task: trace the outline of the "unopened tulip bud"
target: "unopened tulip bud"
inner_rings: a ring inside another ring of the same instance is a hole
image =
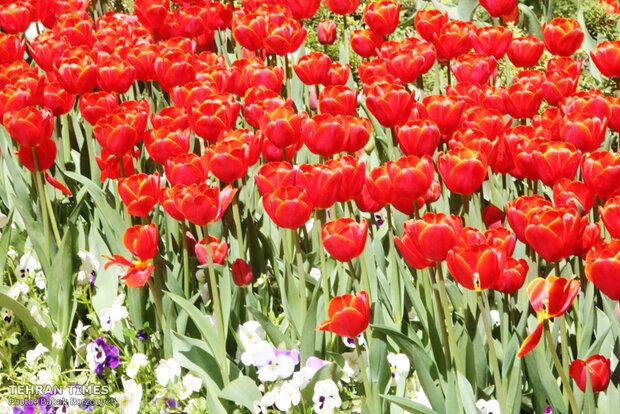
[[[249,265],[244,259],[238,258],[233,262],[232,267],[232,275],[233,281],[237,286],[242,287],[247,286],[251,284],[253,280],[253,274],[251,269]]]

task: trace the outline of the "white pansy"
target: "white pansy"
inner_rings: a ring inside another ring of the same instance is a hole
[[[4,228],[8,222],[8,216],[0,212],[0,229]]]
[[[41,266],[40,262],[35,258],[31,252],[26,252],[20,259],[17,267],[16,268],[16,274],[22,277],[31,276],[35,274],[36,272],[41,270]]]
[[[350,348],[355,349],[355,340],[352,338],[342,337],[343,342],[346,347]],[[363,334],[361,334],[357,337],[357,341],[360,346],[361,346],[365,344],[365,340]]]
[[[123,378],[122,380],[124,393],[115,393],[111,396],[116,399],[119,405],[118,407],[120,414],[136,414],[140,412],[142,396],[143,392],[142,385],[137,383],[132,379],[127,380]]]
[[[296,365],[299,361],[299,352],[294,350],[292,351],[281,351],[272,346],[269,348],[264,348],[256,353],[253,364],[259,368],[257,372],[259,380],[263,382],[272,382],[278,379],[285,379],[289,377],[293,374]]]
[[[64,345],[64,340],[61,332],[58,331],[52,334],[52,347],[59,350],[63,349]]]
[[[248,348],[265,339],[266,334],[259,322],[255,321],[249,321],[239,326],[239,330],[238,332],[239,338],[244,348]]]
[[[501,414],[500,406],[498,401],[493,399],[489,400],[480,399],[476,403],[476,407],[484,414]]]
[[[313,407],[315,413],[322,414],[334,413],[336,409],[340,408],[342,401],[340,397],[338,387],[334,381],[330,379],[318,381],[315,384],[313,396],[312,400],[314,404]]]
[[[1,312],[1,318],[5,323],[10,324],[13,320],[13,316],[14,316],[12,311],[8,309],[4,308],[3,308]]]
[[[344,361],[344,365],[342,369],[343,373],[342,381],[348,383],[352,379],[357,382],[361,377],[361,371],[358,362],[358,358],[356,352],[348,352],[342,354]]]
[[[41,344],[39,344],[32,350],[30,350],[26,352],[26,361],[28,365],[33,365],[36,360],[42,355],[50,351],[49,350],[49,349]]]
[[[38,305],[34,305],[30,311],[30,314],[37,323],[43,327],[47,326],[41,315]]]
[[[493,323],[497,326],[499,326],[501,321],[500,314],[498,310],[491,310],[490,312],[490,316]]]
[[[52,374],[50,370],[48,369],[42,369],[44,370],[40,370],[37,374],[37,384],[46,385],[50,385],[53,383],[52,378]]]
[[[14,260],[16,259],[18,255],[17,251],[12,248],[9,248],[7,252],[7,256]]]
[[[146,355],[142,353],[135,353],[132,357],[126,369],[126,373],[129,378],[135,378],[141,367],[146,366],[148,362],[148,359]]]
[[[21,295],[25,295],[28,294],[29,290],[29,286],[25,283],[21,281],[18,281],[10,287],[8,292],[8,296],[15,300],[18,300]]]
[[[312,268],[310,271],[310,275],[314,280],[319,281],[322,275],[320,269],[316,268]]]
[[[157,380],[160,385],[165,387],[169,383],[173,382],[175,378],[180,376],[181,370],[180,366],[177,361],[172,358],[166,360],[162,359],[160,363],[156,369],[156,374]]]
[[[202,386],[202,380],[199,378],[189,373],[182,378],[182,384],[181,391],[178,397],[182,400],[185,400],[187,398],[193,393],[199,391]]]
[[[288,412],[292,406],[296,406],[300,403],[301,397],[299,389],[289,381],[286,381],[281,384],[275,397],[275,405],[278,410]]]
[[[45,289],[46,285],[46,278],[45,274],[41,271],[40,271],[35,274],[35,278],[34,279],[36,287],[42,290]]]
[[[398,382],[401,376],[407,376],[409,372],[410,366],[410,362],[408,358],[405,354],[401,353],[397,354],[390,352],[387,356],[388,361],[390,368],[391,374],[395,381]]]
[[[126,295],[122,294],[117,296],[113,303],[111,307],[106,308],[102,309],[99,313],[99,317],[102,331],[108,331],[114,328],[114,325],[118,322],[128,317],[128,312],[127,308],[123,305],[125,300],[125,296]]]
[[[245,350],[241,356],[241,361],[245,366],[255,365],[254,361],[256,357],[256,355],[261,353],[263,349],[269,349],[274,347],[268,342],[263,340],[249,345]]]
[[[85,251],[78,251],[78,255],[82,262],[82,268],[86,273],[90,275],[90,274],[99,270],[100,266],[99,262],[92,253]]]
[[[267,410],[265,406],[262,402],[263,401],[254,401],[253,406],[253,413],[256,414],[267,414]]]

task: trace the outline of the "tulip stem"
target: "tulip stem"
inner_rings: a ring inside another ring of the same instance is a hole
[[[326,295],[325,300],[327,304],[330,299],[330,285],[326,268],[326,262],[324,249],[321,234],[322,224],[321,220],[322,210],[315,210],[315,225],[317,236],[318,245],[321,267],[321,277],[323,285],[324,294]]]
[[[483,292],[479,292],[478,296],[481,312],[486,333],[487,341],[489,349],[489,355],[494,378],[497,395],[502,413],[503,412],[507,412],[504,395],[499,366],[494,344],[489,317],[490,312],[486,296],[484,296]]]
[[[579,413],[576,401],[569,383],[568,379],[557,354],[553,340],[548,323],[548,321],[544,321],[544,327],[545,335],[547,339],[548,347],[550,351],[555,367],[559,374],[565,391],[568,396],[569,402],[572,410],[575,414]]]
[[[238,195],[233,198],[232,205],[233,217],[235,225],[237,236],[236,234],[239,253],[238,251],[238,257],[245,260],[245,254],[243,236],[241,227],[241,223],[239,210],[238,203]]]
[[[469,222],[469,199],[468,195],[462,195],[463,209],[463,215],[467,217],[466,218]]]
[[[449,340],[456,368],[460,372],[464,374],[465,372],[463,369],[458,351],[449,311],[448,304],[449,299],[447,295],[441,262],[440,261],[437,265],[438,272],[439,286],[441,298],[441,304],[444,308],[445,322]]]
[[[366,364],[364,360],[362,352],[360,347],[358,338],[354,338],[355,345],[356,351],[358,358],[359,367],[362,374],[363,383],[366,396],[366,403],[370,408],[374,406],[368,402],[373,400],[373,394],[372,394],[367,371]]]
[[[444,354],[445,364],[446,370],[449,370],[451,358],[450,353],[450,343],[448,338],[446,324],[446,320],[444,310],[438,289],[437,288],[437,283],[435,273],[435,269],[430,269],[429,272],[432,284],[432,288],[439,317],[440,324],[442,337],[442,341],[444,346]]]
[[[153,278],[149,278],[148,281],[149,288],[153,297],[154,302],[157,315],[159,320],[161,324],[162,330],[166,331],[166,324],[163,316],[161,300],[161,295],[157,293],[156,289],[154,285]]]
[[[190,291],[189,268],[189,257],[188,246],[187,242],[186,235],[187,228],[184,219],[182,223],[181,237],[183,250],[183,272],[184,288],[184,292],[185,298],[190,299]],[[207,244],[208,247],[208,241]]]
[[[38,164],[36,156],[36,152],[34,155],[35,169],[36,171],[32,174],[34,175],[35,187],[38,194],[42,216],[43,225],[44,229],[44,237],[45,241],[46,249],[48,253],[50,252],[49,243],[49,234],[50,236],[49,223],[46,207],[43,194],[42,187],[41,178],[38,172]],[[33,147],[33,154],[35,150]]]
[[[41,176],[42,195],[47,209],[49,214],[48,214],[53,234],[57,245],[59,246],[61,242],[61,238],[58,230],[54,212],[52,207],[51,202],[47,194],[46,188],[44,184],[43,177],[44,173],[41,173],[40,178]]]
[[[305,321],[307,307],[306,290],[305,275],[303,267],[303,263],[299,233],[295,230],[290,230],[294,233],[294,237],[296,248],[296,256],[300,287],[301,308],[301,320],[303,325]]]
[[[223,380],[225,385],[227,385],[229,380],[228,375],[228,370],[225,333],[224,324],[218,287],[212,258],[212,254],[210,246],[208,242],[209,238],[208,227],[206,224],[204,227],[204,235],[207,245],[206,251],[207,251],[208,266],[210,282],[211,292],[213,299],[213,306],[217,321],[218,336],[221,356],[220,358]]]

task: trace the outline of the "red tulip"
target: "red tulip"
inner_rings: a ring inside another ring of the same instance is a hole
[[[281,56],[297,51],[306,38],[307,31],[297,20],[287,19],[278,25],[269,24],[267,35],[264,40],[265,48],[266,50]]]
[[[259,193],[263,196],[274,191],[276,188],[284,186],[295,185],[297,172],[289,162],[272,162],[262,165],[257,173],[254,177]]]
[[[485,54],[489,56],[493,56],[496,60],[500,60],[505,54],[508,47],[512,40],[512,32],[501,26],[485,26],[481,27],[476,27],[475,31],[471,35],[471,41],[475,52]]]
[[[357,338],[367,327],[370,321],[370,306],[367,292],[363,291],[354,296],[349,294],[335,297],[330,301],[328,309],[328,319],[315,328],[316,330],[332,332],[342,337],[351,338]]]
[[[441,134],[439,129],[433,121],[424,119],[409,121],[401,126],[397,126],[395,130],[397,138],[403,152],[407,155],[414,155],[420,157],[425,155],[432,156],[439,145]]]
[[[53,81],[55,82],[48,82],[45,86],[43,94],[43,106],[47,108],[52,112],[54,116],[59,116],[68,113],[73,107],[75,102],[76,96],[69,93],[61,86],[59,82]]]
[[[374,82],[368,89],[366,93],[366,103],[370,111],[381,125],[388,128],[404,124],[408,119],[414,100],[414,96],[408,92],[404,87],[385,82]]]
[[[465,195],[470,195],[478,189],[487,176],[487,160],[485,155],[481,152],[464,147],[460,147],[449,150],[447,153],[442,152],[438,153],[437,169],[443,180],[447,188],[454,193]]]
[[[289,7],[292,13],[293,18],[297,20],[312,19],[317,12],[321,4],[321,0],[313,0],[309,1],[303,0],[287,0],[283,3]]]
[[[149,155],[156,163],[164,165],[168,159],[172,159],[181,154],[186,154],[189,150],[190,130],[174,130],[168,126],[164,126],[157,129],[148,130],[145,136],[144,141],[145,147]]]
[[[262,13],[249,13],[235,19],[233,23],[232,33],[234,40],[244,48],[250,51],[256,51],[264,47],[264,39],[266,38],[267,34],[268,17]]]
[[[383,37],[368,29],[360,29],[350,32],[350,45],[354,52],[363,58],[368,58],[376,55],[376,50],[381,44],[383,40]]]
[[[325,4],[329,10],[336,14],[341,15],[345,15],[353,13],[358,7],[360,3],[360,0],[325,0]]]
[[[470,244],[466,246],[456,247],[448,252],[446,260],[449,272],[461,286],[474,291],[480,291],[493,288],[497,281],[502,275],[506,258],[506,254],[502,251],[485,244]]]
[[[34,147],[21,146],[17,152],[20,161],[26,168],[32,172],[40,171],[41,172],[48,170],[54,164],[56,153],[56,142],[50,138],[44,140],[38,145]],[[35,159],[35,152],[36,154],[36,162]]]
[[[539,178],[546,185],[551,187],[558,181],[563,178],[574,179],[578,168],[581,156],[581,152],[571,144],[563,142],[552,141],[550,142],[543,142],[536,146],[532,154],[532,159],[536,167]]]
[[[354,199],[361,193],[365,183],[365,163],[351,156],[344,156],[336,159],[327,160],[325,164],[330,168],[335,171],[341,176],[340,185],[335,201],[344,202]]]
[[[322,19],[318,24],[317,28],[317,32],[318,40],[320,44],[329,45],[333,44],[335,42],[337,35],[337,29],[336,25],[333,21],[326,19]]]
[[[529,268],[527,261],[523,259],[515,259],[512,257],[507,257],[505,262],[504,269],[500,276],[496,280],[493,289],[506,294],[510,294],[515,292],[522,287],[525,281]]]
[[[18,142],[20,146],[34,147],[39,145],[51,137],[54,126],[54,115],[47,109],[40,110],[33,106],[29,106],[17,111],[6,112],[3,119],[3,124],[11,136]]]
[[[335,137],[345,137],[345,127],[340,116],[335,116],[326,113],[315,115],[314,117],[304,120],[302,127],[302,133],[305,144],[312,153],[326,157],[330,157],[344,150],[345,141],[340,138]]]
[[[123,241],[124,246],[130,251],[132,255],[143,261],[151,260],[157,253],[158,248],[157,241],[157,227],[154,223],[142,226],[140,225],[136,225],[127,229],[124,234]]]
[[[340,186],[340,182],[341,178],[338,172],[325,165],[321,164],[312,165],[308,164],[302,164],[299,168],[296,181],[296,184],[305,188],[312,201],[313,208],[326,209],[332,206],[336,200]]]
[[[296,64],[293,65],[293,69],[302,82],[307,85],[324,84],[328,76],[328,71],[332,64],[330,57],[320,52],[312,52],[301,57]]]
[[[322,226],[321,236],[324,247],[330,255],[340,262],[348,262],[357,257],[363,252],[367,237],[368,223],[364,218],[359,224],[350,218],[340,218],[336,220],[327,222]]]
[[[211,248],[211,256],[213,263],[222,265],[224,263],[228,252],[228,245],[225,241],[221,241],[214,236],[209,235],[209,245],[207,246],[206,242],[204,237],[199,241],[195,244],[194,250],[199,263],[202,265],[209,263],[208,256],[207,248]]]
[[[252,270],[248,263],[244,260],[238,257],[233,263],[231,267],[232,278],[235,285],[240,287],[244,287],[252,284],[253,279],[253,275]]]
[[[97,73],[97,67],[87,51],[83,50],[81,54],[77,50],[67,56],[63,55],[58,64],[55,66],[57,78],[61,85],[65,89],[70,93],[75,95],[88,93],[92,91],[95,85]]]
[[[240,140],[235,138],[227,138],[208,148],[205,154],[208,163],[209,169],[219,180],[228,183],[232,182],[245,176],[249,167],[250,148],[247,144]]]
[[[590,55],[595,65],[604,76],[616,78],[620,77],[620,40],[616,40],[614,41],[605,41],[597,45],[596,51],[590,51]]]
[[[150,28],[156,28],[162,25],[168,11],[169,5],[169,0],[136,0],[134,4],[134,12],[136,16],[143,25]]]
[[[517,67],[532,67],[539,61],[544,51],[544,44],[534,36],[525,36],[527,37],[513,38],[507,49],[507,54],[510,61]]]
[[[127,207],[127,211],[129,215],[140,217],[148,216],[153,207],[156,205],[159,199],[160,185],[160,178],[158,173],[150,175],[142,173],[118,180],[118,192],[123,202]]]
[[[563,141],[573,144],[579,150],[583,152],[589,152],[594,151],[600,147],[604,141],[607,128],[607,118],[601,119],[593,115],[584,113],[574,113],[566,116],[563,121],[561,128],[561,137]]]
[[[593,393],[603,391],[608,387],[610,380],[610,360],[601,355],[592,355],[585,361],[577,359],[572,362],[569,371],[569,375],[573,378],[580,389],[585,393],[588,381],[588,374]]]
[[[3,3],[2,7],[0,7],[0,27],[2,27],[5,32],[12,34],[24,33],[31,23],[34,12],[32,4],[25,1],[15,1],[13,2],[9,2]]]
[[[613,300],[620,300],[620,286],[617,281],[618,270],[620,270],[620,240],[613,240],[609,242],[603,242],[593,246],[587,253],[585,271],[586,276],[600,291]]]
[[[570,307],[579,291],[580,285],[579,281],[571,279],[571,280],[555,276],[551,276],[544,278],[538,277],[530,282],[527,289],[528,297],[531,305],[538,315],[538,324],[536,330],[525,339],[517,354],[518,357],[522,357],[531,351],[538,343],[542,335],[543,321],[550,318],[563,315]]]
[[[82,117],[93,126],[102,118],[110,113],[119,106],[118,97],[115,93],[101,92],[92,92],[81,96],[79,100],[79,107]]]
[[[490,77],[496,73],[496,68],[497,64],[494,57],[481,54],[474,53],[472,54],[464,54],[451,61],[450,68],[458,82],[467,82],[484,84],[488,83]]]
[[[97,65],[98,72],[97,73],[96,84],[100,91],[115,92],[121,94],[126,93],[134,82],[136,78],[136,69],[125,60],[115,53],[107,57],[108,58],[98,60]]]
[[[570,207],[561,207],[551,208],[547,207],[540,210],[529,215],[527,223],[524,232],[526,242],[544,259],[549,262],[555,262],[569,257],[577,253],[580,249],[583,233],[588,222],[587,217],[583,217],[574,209]]]
[[[504,16],[512,12],[517,6],[517,0],[480,0],[480,4],[492,17],[497,18]]]
[[[504,103],[508,113],[514,118],[532,118],[538,111],[542,102],[543,96],[540,87],[528,82],[516,82],[509,87],[507,93],[503,98]]]
[[[401,253],[409,264],[416,269],[421,269],[427,267],[432,266],[434,262],[440,262],[446,259],[448,253],[457,243],[460,237],[463,225],[460,217],[455,215],[448,216],[442,213],[426,213],[418,220],[407,220],[404,224],[404,230],[402,239],[395,237],[395,243]]]
[[[372,31],[381,36],[387,36],[395,31],[399,21],[400,7],[400,3],[394,3],[388,0],[381,0],[368,3],[366,5],[363,12],[363,17],[364,21]]]
[[[605,227],[609,232],[612,238],[616,239],[620,239],[620,196],[613,196],[606,201],[603,207],[599,207],[599,213],[602,220],[605,225]]]
[[[278,227],[293,229],[297,229],[306,223],[311,216],[313,207],[311,198],[307,191],[303,187],[296,185],[277,187],[273,192],[263,195],[263,206],[265,211]]]
[[[260,120],[260,125],[261,129],[267,138],[277,147],[282,149],[298,143],[301,138],[301,130],[302,122],[307,118],[307,114],[304,112],[297,113],[291,106],[282,106],[270,112],[265,112]]]
[[[553,199],[556,206],[566,205],[574,208],[584,215],[590,211],[594,205],[596,196],[587,185],[579,181],[573,181],[567,178],[559,179],[554,185],[553,190]]]
[[[216,142],[219,136],[222,132],[233,128],[239,115],[241,107],[231,94],[223,95],[218,95],[214,94],[206,98],[197,106],[190,109],[188,118],[190,126],[195,133],[202,138],[212,143]]]
[[[511,203],[506,203],[505,210],[507,219],[510,226],[515,233],[517,239],[523,243],[526,243],[526,239],[524,231],[529,221],[529,217],[534,214],[535,214],[545,206],[552,207],[552,203],[539,195],[535,195],[531,196],[521,196],[517,198]]]
[[[584,38],[584,33],[578,20],[556,17],[548,23],[544,22],[542,27],[544,44],[551,54],[562,56],[569,56],[576,52],[580,47]]]
[[[606,151],[597,151],[583,156],[581,160],[581,171],[585,184],[602,199],[604,199],[619,194],[620,190],[617,184],[620,179],[620,158],[617,154]]]
[[[195,80],[196,75],[196,71],[194,67],[194,60],[192,55],[177,47],[164,50],[154,61],[154,70],[159,83],[165,91],[170,91],[174,86],[181,85]]]
[[[220,191],[218,187],[210,187],[205,183],[200,183],[187,186],[180,184],[175,185],[172,190],[172,195],[176,209],[190,222],[199,226],[204,226],[221,218],[235,195],[237,190],[229,186]]]
[[[560,107],[565,114],[582,113],[590,114],[601,119],[606,118],[610,120],[612,113],[612,109],[610,103],[602,93],[597,89],[592,89],[587,91],[581,91],[565,98]]]
[[[415,28],[419,35],[425,40],[432,43],[443,25],[448,22],[448,17],[447,13],[436,9],[427,9],[425,10],[418,10],[414,18],[414,22]]]
[[[357,90],[352,90],[346,86],[342,85],[335,86],[328,86],[321,91],[318,98],[318,102],[319,108],[322,113],[327,113],[333,115],[344,115],[355,116],[357,109]]]
[[[461,122],[461,118],[465,105],[463,101],[456,101],[444,95],[429,95],[424,98],[422,102],[425,108],[427,117],[435,123],[443,135],[449,135],[453,133]]]
[[[23,59],[23,57],[26,45],[26,39],[20,40],[19,36],[2,33],[0,36],[0,65],[7,65],[12,63]]]
[[[578,80],[580,76],[582,67],[582,61],[573,59],[570,57],[556,57],[548,60],[547,65],[547,72],[551,72],[555,70],[562,70],[569,74],[570,77],[575,80]]]
[[[173,196],[172,192],[172,188],[168,187],[161,188],[159,203],[168,214],[174,219],[180,221],[184,220],[184,216],[176,207]]]
[[[464,22],[459,20],[455,20],[446,23],[441,27],[434,40],[437,51],[437,58],[440,63],[445,63],[459,56],[468,52],[472,46],[470,38],[470,33],[473,32],[474,27],[471,22]]]

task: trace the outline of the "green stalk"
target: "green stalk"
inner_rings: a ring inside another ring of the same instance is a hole
[[[450,343],[448,337],[446,323],[446,318],[444,310],[438,289],[436,287],[437,283],[435,275],[435,269],[429,270],[429,274],[431,279],[431,288],[433,292],[435,298],[435,302],[439,318],[442,337],[442,341],[444,346],[444,357],[446,369],[449,370],[451,358],[450,353]]]
[[[362,375],[363,383],[366,396],[366,403],[368,407],[373,407],[374,405],[368,402],[374,400],[367,373],[366,364],[363,357],[359,343],[358,338],[354,338],[355,346],[356,348],[356,352],[358,356],[358,361]]]
[[[226,332],[224,328],[224,323],[219,292],[212,257],[211,249],[208,243],[209,236],[207,224],[204,227],[205,240],[207,240],[207,249],[208,268],[211,288],[211,292],[213,299],[213,306],[217,321],[218,337],[219,342],[222,374],[224,385],[227,385],[229,381],[228,374],[228,369],[226,345]]]
[[[462,372],[460,373],[465,374],[459,355],[451,320],[448,306],[449,302],[446,289],[445,284],[441,263],[437,263],[438,272],[439,286],[441,301],[441,305],[444,309],[445,321],[448,337],[454,360],[457,371]]]
[[[489,307],[487,303],[487,299],[483,292],[479,292],[478,297],[480,309],[484,323],[489,351],[489,355],[493,373],[497,395],[500,406],[502,412],[507,412],[506,405],[499,367],[497,356],[491,330],[491,326],[489,316]]]
[[[301,318],[302,326],[305,321],[307,308],[306,287],[305,279],[305,275],[303,267],[303,261],[301,252],[301,248],[299,234],[296,230],[290,230],[293,231],[296,248],[296,255],[298,275],[299,275],[301,307]]]
[[[237,235],[238,255],[239,258],[245,259],[245,251],[244,247],[243,234],[241,228],[241,223],[239,210],[238,203],[238,195],[234,197],[232,202],[233,220],[234,218],[235,227]]]
[[[321,276],[325,298],[326,303],[328,303],[330,299],[330,285],[328,276],[326,268],[326,261],[321,234],[322,224],[321,218],[322,210],[315,210],[315,221],[316,235],[318,242],[318,246],[320,259],[321,269]]]
[[[187,229],[184,219],[182,222],[181,236],[183,252],[183,270],[184,292],[185,298],[190,299],[190,289],[189,266],[189,257],[188,246],[186,238],[186,233]],[[208,247],[208,240],[207,245]]]
[[[158,318],[162,326],[162,330],[165,331],[166,329],[166,323],[163,314],[161,300],[161,294],[158,294],[156,289],[154,285],[153,278],[149,278],[148,281],[149,288],[153,297]]]
[[[41,173],[40,177],[40,181],[42,188],[42,192],[41,194],[46,206],[53,234],[57,245],[59,246],[61,242],[61,238],[59,233],[55,216],[49,197],[47,195],[47,191],[43,181],[43,177],[44,173]]]
[[[545,335],[547,339],[548,347],[552,356],[555,368],[559,375],[565,391],[568,396],[569,403],[572,410],[574,414],[578,414],[579,410],[568,379],[557,354],[548,323],[548,321],[544,321],[544,327]]]

